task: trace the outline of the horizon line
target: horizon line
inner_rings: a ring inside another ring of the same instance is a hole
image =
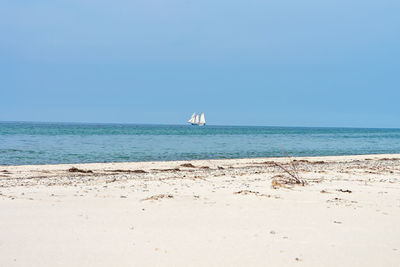
[[[10,120],[8,121],[0,120],[0,123],[32,123],[55,124],[95,124],[115,124],[138,125],[149,125],[172,126],[192,126],[185,123],[181,124],[175,123],[146,123],[124,122],[84,122],[62,121],[18,121]],[[262,127],[285,128],[336,128],[359,129],[400,129],[400,127],[362,127],[340,126],[296,126],[274,125],[240,125],[218,124],[207,124],[206,125],[211,126],[215,126],[238,127]]]

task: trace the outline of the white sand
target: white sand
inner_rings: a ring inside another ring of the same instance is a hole
[[[196,168],[179,166],[185,162],[164,162],[15,166],[0,166],[0,266],[400,266],[400,155],[368,155],[359,156],[296,158],[307,162],[296,162],[301,178],[308,181],[308,185],[274,189],[270,186],[272,177],[285,173],[270,161],[286,164],[288,159],[254,159],[190,161]],[[94,173],[73,173],[66,171],[73,166]],[[143,170],[147,173],[110,172],[117,169],[130,170]],[[180,170],[161,171],[176,168]]]

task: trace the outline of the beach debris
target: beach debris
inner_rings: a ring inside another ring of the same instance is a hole
[[[194,180],[199,179],[205,181],[209,182],[207,181],[209,180],[206,180],[203,176],[197,175],[195,175],[192,179]]]
[[[121,195],[120,198],[127,198],[127,196],[123,195]]]
[[[330,194],[331,193],[325,190],[321,190],[320,193],[326,193]]]
[[[169,198],[172,199],[173,197],[173,195],[169,194],[161,194],[157,195],[154,195],[150,197],[143,199],[142,200],[142,201],[153,200],[157,200],[165,198]]]
[[[200,169],[210,169],[210,167],[208,166],[201,166]]]
[[[220,170],[221,170],[225,169],[221,166],[218,166],[219,171]]]
[[[338,221],[332,221],[337,224],[342,224],[342,222]]]
[[[74,172],[85,173],[93,173],[93,171],[91,170],[87,170],[79,169],[75,167],[73,167],[67,170],[70,172]]]
[[[288,154],[288,157],[290,161],[288,165],[288,167],[286,167],[276,162],[273,164],[283,170],[285,173],[289,175],[289,177],[283,176],[284,175],[274,177],[276,178],[272,180],[276,182],[276,185],[287,184],[298,184],[304,186],[306,182],[300,178],[300,177],[295,164],[293,160],[291,160],[291,158]]]
[[[345,193],[352,193],[352,191],[347,189],[348,190],[338,189],[337,191]]]
[[[327,202],[333,202],[346,201],[343,199],[339,198],[335,197],[335,198],[327,200]]]
[[[274,161],[274,165],[278,167],[284,171],[289,177],[282,175],[274,176],[271,182],[272,184],[272,188],[276,189],[280,187],[286,187],[281,185],[292,185],[296,184],[304,186],[306,183],[306,181],[301,179],[298,172],[296,165],[296,162],[285,149],[281,148],[286,154],[287,158],[289,161],[288,166],[285,166]]]
[[[139,169],[137,170],[133,170],[130,172],[135,173],[148,173],[146,171]]]
[[[241,190],[237,192],[234,192],[234,194],[245,194],[243,195],[252,194],[258,194],[260,193],[256,191],[246,190]]]
[[[281,188],[285,188],[289,189],[293,187],[293,185],[300,184],[303,186],[304,186],[306,182],[302,180],[294,179],[293,176],[289,176],[280,174],[272,177],[271,184],[272,188],[275,189]]]
[[[234,192],[234,194],[238,194],[247,195],[252,194],[258,196],[266,197],[270,198],[272,196],[268,194],[263,194],[257,191],[245,190],[241,190],[237,192]],[[275,198],[279,198],[279,196],[275,196]]]
[[[151,169],[154,171],[169,172],[177,172],[181,170],[178,168],[174,168],[172,169]]]
[[[271,181],[271,185],[273,189],[277,189],[281,187],[286,188],[287,188],[286,184],[284,183],[279,182],[279,179],[273,178]],[[277,177],[279,176],[284,177],[281,175],[277,175],[273,177]]]
[[[145,171],[140,169],[136,170],[127,170],[117,169],[115,170],[107,170],[107,171],[111,172],[115,172],[130,173],[148,173]]]
[[[276,233],[273,229],[272,231],[271,229],[270,234],[276,234]]]
[[[297,162],[309,163],[309,161],[307,160],[303,160],[305,159],[297,160],[295,159],[292,161]]]
[[[184,167],[191,168],[195,168],[195,166],[193,164],[189,163],[184,163],[186,164],[182,164],[179,166]]]
[[[118,179],[114,178],[113,179],[107,180],[106,179],[106,183],[111,183],[116,181]]]
[[[0,171],[1,172],[5,173],[9,173],[9,171],[5,170],[1,170],[3,171]]]
[[[356,203],[358,203],[357,201],[344,199],[336,197],[332,199],[329,199],[325,202],[329,203],[333,203],[337,205],[342,204],[344,204],[346,206],[350,206]]]
[[[275,165],[275,162],[273,161],[265,161],[263,162],[262,163],[262,164],[273,165]]]
[[[303,260],[297,257],[294,259],[297,261],[301,261]]]

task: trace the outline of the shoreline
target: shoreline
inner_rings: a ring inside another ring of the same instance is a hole
[[[25,166],[29,167],[40,166],[65,166],[80,165],[78,166],[89,165],[109,164],[111,165],[120,164],[124,164],[128,165],[133,164],[142,164],[149,163],[153,164],[160,163],[170,163],[175,162],[179,163],[203,161],[231,161],[254,160],[274,160],[279,161],[282,159],[315,159],[319,158],[323,159],[336,158],[341,158],[345,159],[355,157],[353,158],[376,157],[380,158],[383,157],[391,157],[395,158],[400,157],[400,153],[378,153],[376,154],[352,154],[340,155],[308,156],[289,156],[274,157],[234,158],[225,158],[197,159],[174,160],[146,161],[126,161],[104,162],[94,162],[72,163],[55,163],[33,164],[9,165],[0,165],[0,168],[13,167],[21,167]]]
[[[292,157],[299,177],[305,185],[288,182],[292,178],[280,166],[292,171],[289,159],[285,157],[151,162],[131,162],[4,166],[0,166],[0,242],[0,266],[124,266],[128,265],[151,266],[157,265],[170,266],[263,266],[267,263],[273,266],[397,266],[400,259],[400,153],[363,155],[308,157]]]

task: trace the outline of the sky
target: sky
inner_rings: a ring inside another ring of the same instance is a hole
[[[347,127],[400,127],[400,0],[302,0],[248,0],[244,1],[226,0],[133,0],[25,1],[2,0],[0,4],[0,121],[99,122],[171,124],[185,124],[193,112],[205,112],[208,124],[218,125],[243,125]]]

